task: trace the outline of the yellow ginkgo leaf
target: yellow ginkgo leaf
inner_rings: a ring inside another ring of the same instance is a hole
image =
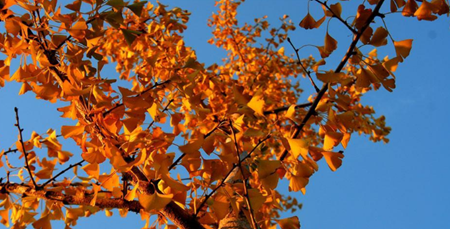
[[[325,135],[324,144],[323,149],[326,150],[331,150],[340,143],[343,137],[343,134],[338,132],[327,132]]]
[[[85,127],[86,126],[81,125],[80,126],[78,122],[77,126],[62,126],[61,129],[61,134],[64,138],[68,139],[67,138],[80,135],[84,133]]]
[[[294,104],[292,105],[291,105],[287,111],[285,116],[290,119],[293,120],[295,120],[295,111],[296,105]]]
[[[416,11],[414,14],[414,16],[416,16],[418,20],[425,20],[432,21],[438,18],[436,17],[438,16],[432,15],[432,14],[434,10],[435,6],[425,0],[424,0],[421,5]]]
[[[321,23],[322,24],[326,17],[325,16],[323,17],[318,21],[317,21],[311,16],[309,12],[308,13],[302,20],[299,25],[303,28],[306,29],[312,29],[320,27]]]
[[[51,225],[49,216],[51,215],[49,214],[41,218],[33,223],[32,224],[35,229],[45,229],[52,228]]]
[[[219,193],[214,196],[214,201],[211,207],[213,208],[214,213],[219,220],[223,219],[229,212],[230,202],[229,197],[220,193]]]
[[[300,155],[304,158],[306,158],[308,154],[308,149],[309,145],[307,141],[302,139],[293,139],[287,138],[289,145],[291,149],[292,155],[294,158],[298,158]]]
[[[195,139],[191,139],[188,144],[181,146],[179,146],[180,151],[184,153],[189,154],[198,152],[198,150],[202,147],[204,140],[204,136],[202,135],[200,136],[199,136]]]
[[[73,37],[78,40],[81,40],[85,38],[87,28],[88,28],[85,20],[83,19],[81,19],[75,23],[70,29],[68,29],[69,34]]]
[[[327,53],[328,51],[328,54],[330,54],[335,50],[337,49],[337,42],[334,38],[330,36],[328,32],[327,32],[325,37],[325,41],[324,48]]]
[[[295,192],[300,191],[306,187],[306,186],[309,182],[309,178],[307,178],[300,176],[289,176],[288,178],[290,182],[289,185],[289,191],[293,191]]]
[[[125,199],[125,200],[130,201],[134,200],[135,196],[136,198],[136,194],[137,188],[140,186],[137,184],[135,185],[134,185],[133,189],[126,194]]]
[[[155,194],[138,194],[138,198],[139,202],[143,208],[147,211],[158,211],[165,207],[166,205],[170,203],[173,197],[173,194],[166,194],[168,195],[158,193],[158,192],[153,193]]]
[[[344,156],[343,154],[338,152],[339,153],[333,152],[322,152],[323,155],[327,163],[332,171],[336,171],[342,164],[342,159]]]
[[[253,110],[254,110],[256,114],[258,114],[262,116],[264,115],[263,108],[265,104],[265,102],[262,96],[258,92],[257,94],[253,96],[253,97],[247,105],[249,107]]]
[[[405,39],[407,40],[398,41],[394,41],[394,44],[397,56],[398,57],[400,58],[399,62],[403,62],[403,58],[404,59],[408,56],[409,56],[412,45],[412,39]]]
[[[416,0],[408,0],[405,5],[402,11],[402,15],[408,17],[413,16],[418,8],[418,6],[416,2]]]
[[[372,38],[369,43],[374,46],[376,47],[383,46],[387,44],[387,39],[386,39],[389,33],[387,30],[382,27],[378,27],[373,35]]]
[[[291,217],[279,220],[276,220],[281,229],[298,229],[300,228],[300,224],[299,220],[297,216],[292,216],[294,217]]]
[[[99,177],[99,165],[96,163],[90,163],[85,166],[81,168],[91,177],[98,179]]]

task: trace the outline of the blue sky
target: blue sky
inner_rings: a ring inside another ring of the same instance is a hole
[[[414,39],[413,48],[409,57],[398,67],[396,83],[397,87],[392,93],[381,90],[367,94],[364,100],[364,104],[372,105],[378,113],[386,116],[388,125],[393,128],[390,137],[390,143],[386,144],[369,142],[367,137],[353,137],[346,151],[343,166],[335,172],[331,172],[324,163],[308,184],[306,196],[299,193],[293,193],[303,205],[303,210],[293,213],[299,217],[303,228],[313,229],[332,228],[336,229],[351,228],[383,229],[406,228],[450,228],[450,183],[447,177],[450,173],[450,152],[447,144],[450,140],[450,124],[449,120],[450,102],[450,74],[448,70],[450,62],[450,20],[446,16],[433,22],[419,22],[413,18],[404,18],[399,15],[388,15],[385,20],[394,39],[399,40],[410,38]],[[59,118],[60,113],[56,111],[57,105],[35,99],[31,92],[22,96],[16,96],[21,86],[14,83],[7,83],[6,87],[0,89],[0,103],[3,109],[0,115],[0,149],[9,148],[16,138],[18,132],[13,125],[15,121],[13,107],[17,106],[21,115],[21,124],[28,132],[24,135],[28,137],[32,129],[42,134],[50,127],[58,130],[67,120]],[[219,62],[224,53],[205,42],[211,37],[210,29],[206,25],[207,19],[215,9],[213,1],[178,1],[162,1],[160,2],[192,11],[192,15],[185,34],[186,44],[195,48],[200,61],[208,63]],[[238,10],[240,22],[252,22],[253,18],[268,15],[268,19],[276,24],[283,14],[288,14],[297,25],[305,15],[307,2],[288,0],[281,1],[267,0],[261,1],[249,0]],[[116,211],[112,218],[107,218],[100,212],[96,216],[79,220],[78,225],[74,228],[141,228],[144,224],[137,215],[130,213],[127,218],[121,218]],[[351,40],[350,33],[334,19],[330,25],[330,34],[337,39],[339,48],[327,62],[330,69],[334,69],[338,61],[340,61]],[[307,31],[300,28],[293,32],[291,38],[297,47],[308,43],[322,45],[325,30]],[[311,53],[317,55],[315,48],[304,48],[301,54],[305,58]],[[320,16],[320,7],[311,2],[311,9],[314,16]],[[393,47],[382,49],[392,56]],[[354,7],[354,3],[342,2],[343,6]],[[284,44],[286,52],[292,52],[288,44]]]

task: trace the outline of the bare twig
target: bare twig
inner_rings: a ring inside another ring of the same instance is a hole
[[[164,81],[160,83],[156,83],[152,86],[150,88],[146,89],[143,91],[134,96],[134,97],[138,97],[151,90],[157,87],[165,84],[171,82],[170,78],[169,80]],[[124,105],[124,103],[120,103],[118,104],[117,104],[112,108],[110,110],[106,111],[103,113],[103,117],[105,117],[114,110]]]
[[[18,128],[19,135],[19,139],[21,146],[23,150],[25,161],[26,168],[30,176],[31,181],[32,180],[34,187],[38,187],[33,177],[29,164],[28,157],[28,153],[26,152],[25,145],[23,139],[23,133],[22,135],[23,130],[20,126],[19,118],[18,109],[16,106],[14,109],[15,110],[16,122],[15,126]]]
[[[347,21],[344,20],[338,15],[334,12],[333,11],[326,3],[326,2],[327,1],[323,2],[319,0],[314,0],[317,2],[322,5],[334,15],[332,16],[336,18],[340,21],[354,34],[357,34],[357,31],[348,24]]]
[[[208,194],[204,197],[206,197],[197,209],[195,215],[197,215],[202,208],[210,197],[221,187],[232,173],[238,166],[238,163],[235,163],[225,176],[224,176],[214,189]],[[241,163],[251,156],[256,149],[265,141],[270,138],[270,135],[267,135],[267,136],[260,140],[259,141],[247,155],[241,159],[240,160]]]
[[[60,172],[56,175],[50,179],[48,180],[39,187],[44,188],[45,186],[53,181],[57,180],[55,179],[57,178],[63,174],[67,171],[74,167],[79,166],[86,161],[84,160],[79,161],[78,163],[72,164],[68,167]]]
[[[276,109],[269,111],[264,111],[264,115],[272,114],[276,114],[281,112],[286,111],[290,108],[290,106],[286,106],[284,107],[276,108]],[[310,105],[311,107],[312,103],[302,103],[304,104],[299,104],[295,106],[296,109],[309,107]]]
[[[341,72],[343,68],[346,64],[349,58],[354,54],[354,50],[360,38],[364,32],[370,25],[370,24],[378,14],[381,7],[385,0],[380,0],[367,20],[365,24],[357,34],[355,34],[353,40],[348,49],[344,57],[339,64],[335,70],[335,74]],[[301,123],[297,127],[293,133],[292,138],[297,138],[300,134],[303,128],[314,113],[317,106],[322,97],[323,97],[329,86],[329,83],[325,83],[319,92],[308,112],[303,119]],[[288,153],[288,150],[285,150],[280,157],[280,161],[284,160]]]
[[[163,113],[168,110],[168,108],[170,105],[174,100],[175,99],[171,99],[171,101],[170,99],[167,105],[166,105],[162,111],[162,113]],[[147,130],[149,130],[155,122],[155,118],[153,121],[152,119],[152,122],[148,125]]]
[[[169,167],[168,169],[169,171],[173,169],[186,155],[184,152],[183,154],[178,157]],[[222,125],[224,121],[223,120],[221,121],[209,132],[204,136],[204,140],[205,139],[208,137],[214,132]]]
[[[297,49],[291,41],[289,37],[288,36],[287,40],[291,46],[294,50],[296,54],[297,58],[297,64],[300,65],[303,70],[308,77],[311,82],[313,86],[316,91],[317,92],[321,91],[320,90],[315,83],[311,76],[310,71],[307,70],[304,66],[299,56],[299,49]]]
[[[235,148],[237,156],[238,162],[238,167],[241,173],[241,174],[243,181],[244,195],[248,208],[252,226],[254,229],[258,229],[258,227],[254,214],[250,199],[248,192],[248,186],[247,188],[248,180],[246,176],[245,177],[244,171],[242,166],[242,162],[240,159],[240,154],[239,147],[236,135],[236,133],[234,130],[233,125],[231,119],[228,121],[230,122],[230,126],[234,141]]]

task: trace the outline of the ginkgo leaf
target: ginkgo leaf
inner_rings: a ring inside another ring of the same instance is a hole
[[[418,9],[418,4],[417,6],[416,0],[408,0],[405,5],[402,11],[402,15],[408,17],[413,16],[417,9]]]
[[[299,24],[300,26],[301,27],[305,29],[310,29],[319,28],[321,24],[322,24],[326,17],[325,16],[323,17],[318,21],[317,21],[311,16],[309,12],[307,14],[302,20]]]
[[[325,51],[329,53],[330,54],[335,50],[337,49],[337,42],[334,38],[330,36],[328,32],[327,31],[325,38],[325,43],[324,47]]]
[[[110,191],[113,191],[113,188],[119,186],[119,178],[117,174],[113,171],[111,174],[107,175],[99,175],[99,179],[98,180],[101,184],[101,186]]]
[[[130,201],[134,200],[134,199],[136,196],[136,192],[139,186],[137,183],[136,185],[134,185],[133,189],[126,194],[125,199],[125,200]]]
[[[190,154],[198,152],[198,150],[202,147],[204,139],[204,136],[202,135],[200,136],[199,136],[195,139],[191,139],[189,143],[185,145],[181,146],[179,146],[180,151],[187,154]]]
[[[306,140],[302,139],[293,139],[287,138],[292,153],[294,158],[298,158],[300,155],[304,158],[306,158],[308,154],[308,150],[309,144]]]
[[[248,189],[248,196],[251,201],[250,202],[252,209],[256,212],[258,212],[262,206],[266,199],[260,192],[258,189],[251,188],[253,189]]]
[[[294,217],[284,218],[286,219],[276,220],[281,229],[298,229],[300,228],[300,224],[299,220],[297,216],[292,216]]]
[[[262,95],[257,94],[255,95],[254,95],[250,101],[251,102],[248,102],[247,106],[251,108],[257,114],[263,116],[264,114],[263,110],[265,103],[265,102]]]
[[[161,194],[157,192],[153,193],[155,194],[142,194],[138,193],[138,198],[139,202],[144,209],[149,212],[152,211],[159,211],[163,208],[168,204],[170,203],[173,197],[173,194]]]
[[[52,227],[51,228],[50,217],[49,219],[50,214],[47,215],[41,218],[33,223],[32,224],[34,228],[35,229],[51,229]]]
[[[214,211],[214,213],[219,220],[223,219],[229,212],[230,205],[230,201],[228,196],[224,195],[219,193],[214,196],[214,201],[211,207]]]
[[[76,126],[62,126],[61,129],[61,135],[66,139],[70,137],[77,136],[83,134],[85,129],[85,126],[81,125],[80,126],[78,122],[78,125]]]
[[[323,149],[326,150],[331,150],[340,143],[343,137],[343,134],[338,132],[327,132],[325,135],[324,144]]]
[[[308,183],[309,183],[309,179],[305,177],[299,176],[291,176],[288,178],[290,182],[289,185],[289,191],[293,191],[296,192],[300,191],[305,188]]]
[[[322,152],[323,155],[327,163],[332,171],[336,171],[342,164],[342,159],[344,156],[343,154],[338,152],[339,153],[333,152]]]
[[[141,13],[143,8],[147,2],[148,1],[144,1],[140,2],[137,2],[133,4],[125,6],[128,8],[134,13],[137,15],[135,16],[141,16]]]
[[[81,7],[81,0],[77,0],[73,2],[73,3],[65,5],[65,8],[69,9],[76,12],[79,12]]]
[[[412,39],[405,39],[407,40],[398,41],[394,41],[394,44],[397,56],[398,57],[400,58],[400,62],[403,62],[404,59],[409,56],[412,45]]]
[[[295,117],[296,105],[294,104],[290,106],[287,111],[285,116],[290,119],[293,120],[295,120]]]
[[[99,168],[100,168],[98,164],[96,163],[90,163],[86,165],[82,168],[90,177],[92,177],[98,179],[99,177],[99,172],[100,172]]]
[[[125,29],[121,29],[121,30],[128,45],[131,46],[135,40],[142,32],[133,30]]]
[[[389,33],[388,32],[385,28],[381,27],[378,27],[374,33],[372,37],[372,38],[369,43],[374,46],[376,47],[383,46],[387,44],[387,39],[386,39]]]
[[[84,39],[85,35],[86,35],[86,31],[88,27],[85,20],[84,19],[80,19],[69,29],[68,30],[69,34],[73,37],[78,40],[80,40]]]
[[[418,20],[425,20],[432,21],[438,18],[436,17],[438,16],[432,15],[432,14],[434,10],[435,6],[427,1],[425,0],[423,0],[421,5],[416,11],[414,14],[415,18],[416,16]]]

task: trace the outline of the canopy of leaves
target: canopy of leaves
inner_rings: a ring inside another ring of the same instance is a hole
[[[0,19],[4,28],[0,37],[1,51],[5,57],[0,62],[0,87],[8,86],[9,80],[22,83],[20,94],[32,93],[39,99],[63,105],[58,110],[63,118],[75,120],[76,124],[49,130],[41,134],[33,132],[31,137],[23,136],[17,108],[16,119],[19,134],[15,149],[3,150],[0,154],[0,164],[9,175],[0,181],[1,223],[8,227],[23,228],[31,225],[35,228],[51,228],[50,220],[62,220],[68,228],[75,225],[79,217],[87,217],[101,210],[111,215],[111,209],[118,209],[123,217],[130,211],[138,213],[147,221],[152,214],[161,214],[156,223],[162,225],[172,223],[181,228],[220,228],[232,217],[244,219],[250,228],[300,228],[298,217],[280,219],[280,211],[299,207],[297,199],[281,195],[277,186],[281,179],[289,181],[289,191],[304,193],[312,175],[319,170],[318,161],[323,160],[333,172],[343,164],[343,151],[354,134],[370,135],[370,140],[388,142],[389,129],[383,116],[376,116],[372,107],[361,104],[361,97],[371,90],[394,90],[396,67],[408,57],[413,43],[411,39],[397,40],[390,35],[384,20],[395,12],[422,20],[432,20],[450,12],[447,0],[366,0],[353,12],[343,7],[340,1],[304,1],[308,7],[323,7],[322,17],[316,19],[309,13],[295,24],[287,15],[282,18],[280,27],[272,27],[266,18],[257,18],[253,24],[237,23],[237,10],[244,0],[217,0],[218,11],[213,14],[208,23],[213,32],[209,43],[225,50],[227,54],[222,63],[207,66],[198,59],[194,50],[184,44],[183,33],[191,13],[179,8],[170,8],[159,2],[111,0],[77,0],[65,6],[55,0],[0,0]],[[310,57],[301,59],[296,42],[289,39],[289,34],[298,28],[313,29],[327,27],[330,20],[337,20],[353,37],[347,51],[336,58],[343,60],[333,69],[325,69],[326,60],[345,42],[337,41],[326,28],[323,42],[319,41]],[[79,148],[75,153],[64,150],[62,138],[75,142]],[[302,86],[316,90],[311,94],[304,94],[299,82],[300,77],[310,80]],[[393,57],[378,57],[376,49],[388,47]],[[113,66],[117,72],[117,77],[102,74],[102,69]],[[18,156],[24,164],[14,166],[8,159],[12,156]],[[21,63],[17,69],[10,69],[12,60],[20,57]],[[361,51],[363,46],[375,48],[366,54]],[[55,169],[64,164],[66,169]]]

